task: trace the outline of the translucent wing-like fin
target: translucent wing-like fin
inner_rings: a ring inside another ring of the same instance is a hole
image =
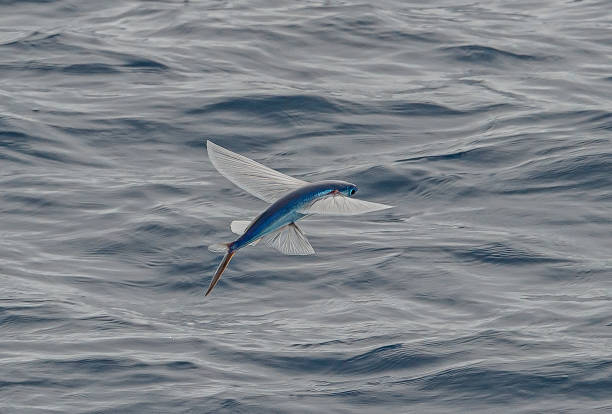
[[[240,236],[244,234],[251,223],[251,221],[232,221],[230,226],[233,233],[240,235]],[[254,246],[258,244],[261,239],[258,239],[248,244]]]
[[[271,247],[286,255],[310,255],[315,254],[315,252],[304,234],[294,222],[281,229],[262,238],[263,243],[270,247]]]
[[[209,157],[213,165],[220,173],[237,186],[251,194],[269,203],[272,203],[288,192],[307,184],[306,182],[281,173],[256,162],[248,158],[230,151],[207,140],[207,148]]]
[[[238,221],[232,221],[230,226],[232,232],[238,235],[240,235],[244,234],[246,230],[249,226],[251,223],[251,221],[240,221],[236,220]]]
[[[394,207],[393,206],[350,198],[339,194],[317,200],[308,207],[301,210],[302,214],[340,215],[354,215],[381,210],[386,209]]]

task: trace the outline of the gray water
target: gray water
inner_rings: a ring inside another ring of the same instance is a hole
[[[0,1],[0,413],[293,413],[612,412],[612,73],[612,25],[610,1],[434,2],[126,1],[82,2],[52,1]],[[256,216],[267,205],[237,188],[214,170],[205,152],[205,139],[303,180],[343,179],[359,185],[358,198],[395,205],[393,209],[360,216],[304,219],[302,226],[318,255],[295,258],[258,246],[240,251],[209,298],[202,295],[221,257],[206,250],[208,245],[233,239],[228,223]]]

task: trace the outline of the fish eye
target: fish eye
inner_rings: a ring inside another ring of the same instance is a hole
[[[351,189],[350,192],[350,196],[354,195],[356,191],[355,189]]]

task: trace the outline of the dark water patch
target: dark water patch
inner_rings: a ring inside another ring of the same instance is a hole
[[[93,316],[90,316],[79,318],[79,320],[88,323],[93,323],[95,326],[95,330],[105,331],[109,330],[132,329],[138,329],[145,328],[150,329],[153,327],[149,324],[142,324],[108,315],[97,315]]]
[[[169,69],[161,63],[151,63],[152,61],[136,61],[125,64],[117,63],[112,64],[106,63],[75,63],[67,65],[47,63],[35,60],[17,64],[11,63],[0,63],[0,72],[18,72],[19,75],[32,75],[37,74],[34,72],[40,72],[44,74],[58,73],[75,76],[100,75],[116,75],[122,73],[121,67],[127,72],[153,73]]]
[[[161,222],[152,222],[144,224],[138,226],[134,229],[135,233],[144,233],[152,235],[158,237],[172,237],[181,234],[181,229],[175,226],[167,225]]]
[[[454,296],[441,296],[433,292],[431,293],[414,295],[415,300],[434,304],[441,309],[445,308],[450,309],[460,309],[465,310],[469,309],[476,312],[484,306],[476,301]],[[461,341],[462,339],[458,338],[452,341]],[[487,333],[480,334],[486,336]]]
[[[0,5],[12,5],[24,3],[26,4],[29,3],[40,4],[51,3],[55,3],[59,1],[57,0],[0,0]]]
[[[161,121],[139,117],[117,117],[119,118],[99,119],[95,120],[95,122],[106,126],[119,125],[124,129],[138,131],[138,135],[142,135],[144,133],[151,132],[166,131],[170,129],[170,125]]]
[[[384,289],[388,285],[388,281],[379,277],[377,272],[370,270],[365,270],[357,275],[349,276],[342,279],[341,284],[342,287],[358,290],[370,291],[373,289]]]
[[[178,185],[171,184],[157,183],[152,184],[148,184],[143,186],[143,191],[149,191],[158,194],[162,195],[175,196],[187,195],[191,194],[190,191]]]
[[[136,143],[162,144],[170,142],[174,146],[178,140],[186,139],[192,137],[192,135],[187,135],[186,131],[178,127],[169,120],[163,120],[144,117],[140,114],[132,114],[135,116],[126,116],[123,112],[116,117],[108,118],[97,118],[90,121],[97,127],[92,137],[92,145],[104,147],[114,147],[122,145],[132,145]],[[115,143],[109,146],[109,142]]]
[[[89,159],[77,153],[72,152],[70,147],[65,143],[58,139],[52,139],[8,129],[7,131],[0,131],[0,151],[10,151],[28,157],[21,163],[34,163],[36,159],[45,161],[49,161],[57,164],[78,165],[92,167],[103,167],[104,165],[96,160]],[[11,156],[10,152],[7,156]]]
[[[69,64],[50,64],[43,60],[31,59],[24,64],[23,61],[13,64],[15,70],[19,68],[44,72],[55,71],[72,75],[87,75],[118,74],[122,71],[118,68],[124,68],[131,72],[164,72],[169,70],[168,66],[156,60],[134,54],[124,53],[114,50],[111,43],[99,37],[88,33],[70,32],[63,32],[50,34],[36,31],[20,39],[1,45],[26,52],[33,56],[39,51],[49,54],[56,52],[65,53],[63,63],[67,60]],[[79,56],[89,56],[94,62],[82,62],[76,61]],[[7,69],[12,65],[4,64]]]
[[[97,256],[103,256],[116,255],[121,253],[127,250],[128,243],[124,242],[106,240],[100,240],[95,239],[91,240],[81,240],[77,243],[83,250],[87,254]]]
[[[458,258],[462,260],[473,261],[502,265],[522,265],[571,262],[570,259],[562,257],[552,257],[531,251],[526,248],[516,247],[504,242],[493,242],[467,249],[452,249],[451,253]]]
[[[584,184],[589,181],[596,183],[599,186],[605,186],[612,182],[612,177],[609,173],[612,169],[612,153],[601,153],[597,154],[589,154],[568,156],[563,159],[549,160],[542,161],[537,163],[535,168],[530,169],[528,173],[528,178],[534,180],[542,180],[558,182],[561,180],[580,181]]]
[[[143,362],[137,360],[125,358],[108,358],[92,357],[90,358],[83,358],[60,360],[49,360],[40,362],[42,365],[46,365],[52,369],[58,369],[61,371],[69,370],[74,373],[83,372],[90,374],[98,374],[106,372],[129,371],[136,369],[144,369],[150,366]]]
[[[51,379],[47,378],[31,378],[33,379],[19,380],[0,380],[0,390],[5,390],[14,388],[21,389],[25,388],[46,389],[64,388],[71,389],[79,388],[85,385],[81,379],[75,379],[55,378]]]
[[[119,70],[115,69],[112,65],[100,63],[83,63],[81,64],[74,64],[66,66],[62,69],[63,72],[71,74],[84,75],[116,74],[120,72]]]
[[[30,61],[26,62],[22,62],[17,64],[11,63],[0,63],[0,71],[3,73],[8,73],[13,72],[21,76],[26,75],[38,75],[40,74],[35,72],[61,72],[62,68],[62,65],[50,64],[43,63],[36,61]]]
[[[537,301],[550,302],[554,301],[563,302],[577,302],[581,303],[584,302],[603,301],[608,302],[612,302],[612,296],[606,296],[586,297],[582,297],[566,295],[529,295],[524,298],[530,300]]]
[[[114,373],[121,372],[130,373],[129,376],[130,381],[134,379],[134,375],[143,376],[147,374],[136,374],[135,371],[145,371],[149,370],[173,372],[177,371],[179,372],[199,369],[198,365],[190,361],[178,360],[163,362],[147,362],[132,358],[113,358],[94,356],[69,359],[59,359],[36,361],[36,365],[49,368],[50,370],[64,372],[92,374]],[[157,378],[151,377],[149,381],[154,383]]]
[[[422,379],[420,388],[425,391],[452,391],[466,396],[477,395],[482,399],[490,402],[501,403],[516,399],[535,398],[544,392],[557,394],[562,392],[571,382],[566,374],[555,374],[522,372],[511,370],[501,370],[471,367],[453,368]]]
[[[395,341],[403,337],[401,333],[384,334],[378,335],[372,335],[367,333],[363,336],[347,337],[342,341],[336,339],[329,341],[307,344],[307,348],[314,346],[314,347],[327,346],[336,344],[343,342],[357,348],[374,347],[373,350],[380,346],[378,345],[385,342],[392,343],[400,343]]]
[[[183,188],[179,185],[173,185],[162,183],[147,183],[145,179],[126,185],[118,186],[110,190],[111,197],[119,197],[131,200],[146,200],[149,202],[155,202],[170,197],[175,197],[186,196],[192,193],[187,188]],[[142,216],[137,219],[142,219]]]
[[[558,129],[572,130],[579,126],[584,126],[594,130],[601,129],[598,123],[604,120],[604,126],[609,119],[610,115],[610,111],[606,110],[597,110],[586,109],[582,110],[567,110],[563,111],[553,110],[537,111],[539,110],[531,110],[526,113],[511,117],[495,120],[495,127],[499,129],[506,127],[512,129],[518,125],[538,125],[547,124],[547,130],[540,134],[541,137],[549,139],[555,138],[556,133],[551,132]],[[581,133],[573,138],[579,140],[592,139],[594,140],[598,137],[593,137],[591,133],[581,129]],[[569,145],[575,142],[573,140],[562,140]]]
[[[568,392],[577,397],[575,398],[587,398],[595,400],[605,399],[609,395],[608,393],[612,386],[612,375],[608,374],[608,378],[595,379],[579,381],[571,384],[568,388]]]
[[[59,44],[62,38],[62,33],[46,33],[35,31],[20,39],[12,41],[8,43],[3,44],[2,46],[9,46],[23,48],[47,49],[55,46]]]
[[[593,128],[594,129],[612,130],[612,112],[594,111],[590,111],[593,115],[584,122],[587,124],[595,124]]]
[[[296,396],[314,399],[323,399],[334,401],[341,401],[348,412],[368,412],[368,407],[384,405],[389,412],[403,413],[406,406],[421,405],[427,402],[437,400],[429,393],[425,393],[421,391],[415,392],[412,386],[407,388],[405,384],[395,383],[390,383],[383,380],[376,379],[372,379],[366,383],[355,385],[350,383],[344,384],[334,385],[321,390],[316,390],[309,393],[301,393]],[[438,409],[431,412],[445,412],[449,410]],[[328,388],[336,389],[341,388],[338,391],[328,390]]]
[[[461,111],[457,110],[441,105],[429,103],[413,102],[391,102],[393,103],[384,104],[385,112],[407,116],[439,116],[460,115],[465,114]]]
[[[379,126],[365,124],[344,122],[338,122],[333,125],[333,130],[329,130],[312,133],[312,132],[307,133],[303,134],[297,134],[293,137],[298,138],[310,138],[318,136],[340,135],[343,136],[354,134],[362,134],[374,131]]]
[[[36,209],[43,209],[56,208],[63,207],[61,203],[42,196],[34,196],[22,194],[21,195],[15,194],[6,194],[2,197],[6,203],[7,202],[19,204],[29,210]]]
[[[277,370],[303,374],[308,373],[326,372],[339,363],[339,359],[331,356],[307,356],[299,355],[291,356],[269,355],[262,353],[257,354],[253,353],[248,355],[242,355],[243,358],[255,363]]]
[[[434,340],[428,341],[428,348],[434,349],[438,348],[445,349],[452,349],[458,352],[463,352],[475,349],[480,349],[485,350],[489,349],[504,350],[504,352],[516,354],[529,354],[535,352],[543,352],[564,351],[573,350],[574,348],[551,339],[547,340],[535,337],[527,337],[517,330],[513,330],[506,328],[505,330],[489,329],[484,331],[480,331],[471,335],[461,336],[445,340]],[[473,302],[451,298],[441,298],[443,306],[447,306],[451,309],[471,307],[475,312],[484,311],[487,305],[481,303],[477,304]],[[551,313],[546,313],[546,315],[534,315],[530,310],[529,318],[525,319],[533,323],[537,320],[547,322],[553,319],[555,315]],[[509,327],[509,324],[505,324],[501,317],[499,321],[493,323],[497,325]],[[525,318],[526,314],[512,315],[512,318]]]
[[[571,142],[563,141],[551,143],[538,149],[534,154],[544,158],[553,158],[552,156],[559,154],[561,155],[583,150],[587,148],[605,148],[611,141],[604,139],[576,139]],[[535,136],[530,139],[538,139]]]
[[[320,28],[326,33],[332,30],[338,33],[342,32],[350,38],[361,38],[369,40],[378,45],[382,45],[388,42],[435,42],[440,34],[433,32],[411,32],[406,29],[401,30],[390,28],[388,22],[378,16],[368,14],[357,17],[342,14],[320,20],[316,23],[316,27]]]
[[[27,160],[22,159],[14,156],[1,153],[0,154],[0,159],[5,160],[8,164],[8,162],[21,164],[28,165],[32,165],[32,162]]]
[[[170,69],[164,64],[151,59],[143,58],[136,58],[131,60],[124,64],[124,67],[135,69],[143,71],[152,71],[150,72],[159,71],[164,71]]]
[[[431,365],[444,357],[439,355],[417,352],[402,344],[393,344],[380,347],[348,359],[344,360],[336,365],[331,369],[331,373],[343,375],[390,372],[398,370],[411,369],[425,365]]]
[[[144,373],[132,373],[120,376],[113,381],[111,379],[111,385],[119,387],[150,385],[158,386],[165,383],[171,383],[178,384],[186,380],[182,377],[180,377],[149,372]]]
[[[544,194],[555,194],[564,193],[568,197],[589,197],[605,199],[610,195],[606,193],[597,195],[591,193],[587,194],[584,190],[594,190],[586,185],[581,188],[572,183],[573,184],[550,184],[542,183],[533,185],[527,184],[520,185],[516,182],[509,181],[510,182],[505,183],[505,188],[499,192],[503,194],[508,195],[531,195],[543,193]],[[593,187],[598,187],[595,182]],[[518,187],[513,186],[516,183]]]
[[[439,35],[434,32],[427,32],[411,33],[406,31],[396,30],[387,30],[378,28],[380,29],[368,35],[380,41],[386,41],[393,42],[397,41],[410,42],[419,42],[435,44],[439,40]]]
[[[350,174],[346,179],[355,183],[359,183],[359,191],[370,194],[383,194],[392,192],[398,194],[405,194],[415,190],[417,188],[420,177],[420,171],[410,171],[406,172],[385,166],[375,166]]]
[[[518,61],[538,61],[544,58],[531,55],[514,53],[491,47],[478,45],[462,45],[440,49],[446,52],[455,60],[462,62],[475,63],[479,64],[484,63],[491,63],[505,60]]]
[[[355,183],[359,183],[359,193],[368,194],[368,198],[375,197],[382,202],[389,199],[389,194],[395,194],[397,199],[411,200],[415,195],[425,199],[434,198],[449,198],[453,196],[466,196],[465,192],[469,189],[463,182],[465,177],[459,174],[455,174],[421,168],[419,163],[415,161],[415,167],[397,166],[377,166],[349,175],[346,179]]]
[[[13,311],[3,312],[0,316],[0,328],[8,330],[21,330],[27,327],[31,327],[33,325],[39,326],[61,321],[62,317],[44,317],[25,314],[17,314]]]
[[[608,172],[612,167],[612,154],[603,149],[600,153],[595,153],[595,147],[586,154],[576,154],[558,155],[530,161],[499,174],[500,178],[504,184],[501,191],[507,194],[526,194],[542,192],[565,193],[575,195],[585,194],[592,196],[598,193],[600,197],[610,193],[612,186],[612,178]],[[575,149],[571,152],[585,152],[587,149]]]
[[[457,151],[444,154],[430,155],[426,155],[401,159],[395,161],[400,163],[407,162],[415,162],[426,161],[431,162],[448,161],[455,162],[457,161],[478,164],[491,164],[498,165],[500,162],[507,161],[509,152],[497,146],[487,146],[485,147],[481,147]]]
[[[299,344],[293,344],[292,347],[294,347],[306,349],[311,348],[316,348],[331,345],[341,345],[346,344],[349,342],[342,340],[329,340],[331,341],[327,341],[319,343]]]
[[[426,177],[419,181],[414,191],[414,193],[425,199],[440,198],[463,197],[471,197],[478,194],[481,191],[472,187],[463,185],[462,181],[463,177],[456,174],[451,175],[435,176]]]
[[[429,117],[464,116],[473,115],[483,116],[484,113],[490,113],[505,112],[514,108],[514,106],[508,103],[485,105],[479,105],[466,109],[455,109],[450,106],[426,102],[404,102],[391,101],[380,103],[367,108],[363,108],[355,107],[353,113],[366,114],[370,114],[374,113],[398,115],[412,117],[418,116]]]
[[[139,241],[136,237],[132,237],[126,242],[108,240],[98,240],[98,239],[89,241],[85,240],[80,240],[83,251],[87,254],[95,256],[119,255],[127,258],[136,258],[140,259],[143,255],[154,255],[163,250],[149,240],[146,242]]]
[[[169,369],[174,370],[187,370],[198,369],[199,367],[198,365],[192,362],[188,361],[170,361],[172,362],[165,363],[164,366]]]
[[[583,281],[597,283],[597,281],[604,281],[609,280],[609,275],[612,271],[612,266],[600,266],[594,265],[586,266],[578,264],[574,265],[568,264],[563,265],[561,264],[547,267],[542,273],[543,276],[555,282],[564,281],[564,282]]]
[[[603,398],[612,383],[612,377],[609,372],[608,362],[604,362],[596,368],[578,369],[562,363],[547,369],[532,369],[526,372],[518,370],[492,369],[475,367],[453,368],[421,379],[421,390],[432,391],[452,390],[465,396],[476,395],[485,400],[493,402],[504,402],[515,399],[536,399],[545,393],[551,395],[571,395],[579,397],[598,399]],[[592,375],[600,378],[595,379],[587,378]],[[579,366],[584,367],[581,362]]]
[[[279,95],[277,96],[258,96],[229,98],[219,102],[207,105],[201,108],[187,110],[185,113],[195,115],[229,111],[252,114],[263,114],[287,111],[291,111],[321,113],[336,113],[344,111],[339,105],[321,96],[299,95]]]
[[[228,276],[221,279],[219,283],[224,285],[223,288],[229,291],[244,289],[272,289],[284,282],[295,282],[295,273],[284,270],[251,270],[244,266],[249,263],[237,257],[232,263],[232,267],[228,272]],[[202,274],[208,277],[213,274],[222,256],[217,256],[211,263],[209,268],[204,270]],[[197,288],[205,285],[210,281],[206,280],[195,280]]]
[[[337,355],[310,353],[310,355],[289,355],[281,356],[262,353],[242,356],[257,363],[282,371],[309,373],[321,373],[337,375],[377,374],[409,369],[432,364],[438,361],[442,357],[431,354],[414,351],[401,344],[394,344],[376,348],[353,357],[343,358]]]
[[[49,216],[55,215],[58,218],[63,218],[67,210],[78,211],[79,220],[86,221],[85,212],[106,212],[110,207],[105,204],[76,199],[71,193],[58,194],[54,194],[53,190],[47,189],[29,193],[38,195],[20,194],[14,191],[6,194],[0,197],[0,199],[6,203],[0,207],[0,211],[6,214],[11,214],[17,216],[27,213],[42,214]],[[77,217],[76,213],[73,218]]]
[[[17,150],[29,148],[30,143],[47,143],[52,141],[45,138],[38,136],[24,133],[19,131],[11,130],[4,130],[0,132],[0,146]]]

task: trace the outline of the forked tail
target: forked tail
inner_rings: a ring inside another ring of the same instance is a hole
[[[230,250],[230,244],[218,244],[209,247],[209,250],[217,252],[221,251],[225,251],[225,254],[215,273],[211,282],[204,296],[208,296],[215,286],[223,273],[227,267],[232,258],[236,252],[236,250]]]

